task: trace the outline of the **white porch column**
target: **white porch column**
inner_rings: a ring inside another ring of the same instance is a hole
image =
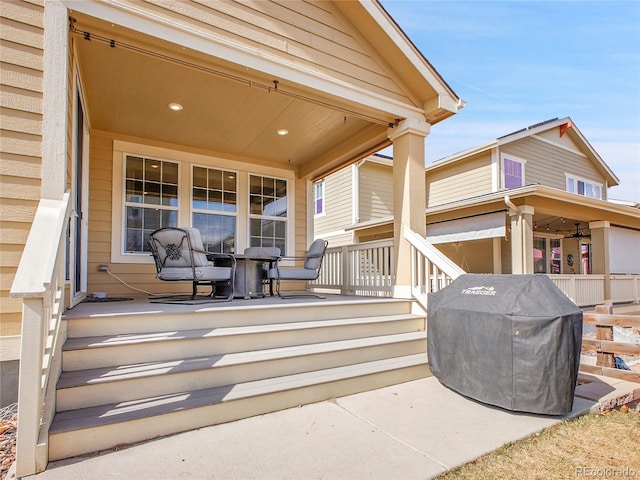
[[[426,208],[425,177],[425,139],[430,130],[430,124],[423,120],[417,119],[402,120],[395,128],[389,130],[389,137],[393,142],[393,180],[394,220],[395,276],[394,296],[407,298],[411,296],[410,247],[403,234],[405,225],[421,236],[426,236],[426,227],[425,212]]]
[[[524,205],[515,210],[510,208],[509,213],[511,221],[511,238],[510,236],[512,259],[512,274],[533,274],[533,223],[534,207]]]
[[[610,231],[610,222],[606,221],[596,221],[588,223],[591,231],[592,265],[592,274],[605,275],[604,288],[604,296],[605,300],[611,300],[610,263],[609,239]]]

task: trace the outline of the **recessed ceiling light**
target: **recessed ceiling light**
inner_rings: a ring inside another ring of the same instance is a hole
[[[177,103],[169,103],[168,106],[171,110],[175,111],[179,111],[183,110],[183,106],[181,104]]]
[[[285,136],[286,135],[290,132],[289,131],[285,129],[279,129],[278,131],[277,129],[277,134],[281,136]]]

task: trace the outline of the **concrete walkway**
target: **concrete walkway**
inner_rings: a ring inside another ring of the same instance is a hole
[[[31,480],[160,479],[349,479],[427,479],[470,461],[507,443],[523,438],[568,418],[587,412],[595,406],[596,402],[576,397],[572,412],[563,418],[511,412],[487,406],[468,399],[442,386],[434,376],[416,381],[372,391],[176,435],[96,455],[51,463],[46,472],[27,478]]]

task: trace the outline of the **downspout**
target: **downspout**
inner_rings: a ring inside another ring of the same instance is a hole
[[[510,209],[510,215],[513,210],[514,214],[520,214],[521,212],[519,208],[511,201],[509,195],[505,195],[504,198],[504,202]]]
[[[518,225],[521,219],[521,212],[520,208],[515,205],[510,199],[509,195],[504,195],[504,202],[507,207],[509,207],[509,213],[510,221],[512,225],[511,232],[511,251],[512,275],[515,269],[514,258],[514,231],[513,224],[511,219],[514,215],[518,217]],[[524,271],[524,264],[523,266],[521,257],[518,261],[519,268],[521,272]],[[521,247],[523,243],[521,237],[518,242]],[[520,232],[520,228],[518,231]]]

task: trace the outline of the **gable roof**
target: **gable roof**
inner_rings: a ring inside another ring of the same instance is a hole
[[[443,158],[427,166],[425,171],[432,171],[463,160],[469,157],[518,140],[527,137],[532,137],[553,129],[560,128],[565,129],[565,134],[569,136],[578,146],[592,163],[601,171],[608,181],[608,186],[614,186],[619,184],[619,179],[589,142],[569,116],[560,119],[556,118],[538,123],[513,132],[486,143],[471,148]]]

